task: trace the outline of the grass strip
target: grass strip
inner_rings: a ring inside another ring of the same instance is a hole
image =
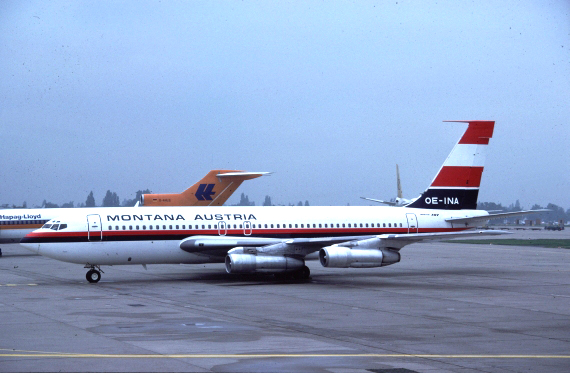
[[[444,242],[455,243],[480,244],[489,245],[498,245],[521,246],[533,246],[549,248],[557,248],[570,249],[570,239],[476,239],[470,240],[467,239],[463,240],[448,240]]]

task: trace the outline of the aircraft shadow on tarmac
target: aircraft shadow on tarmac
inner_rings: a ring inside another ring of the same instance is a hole
[[[177,283],[183,282],[200,283],[211,285],[230,286],[259,286],[266,285],[273,286],[302,284],[306,286],[341,285],[387,288],[414,288],[423,287],[433,289],[440,287],[449,289],[454,287],[465,288],[467,281],[454,282],[456,277],[463,279],[467,276],[490,278],[510,278],[516,276],[520,271],[509,268],[493,269],[476,267],[468,268],[457,268],[411,271],[378,271],[346,270],[341,273],[336,272],[318,273],[305,280],[293,279],[276,279],[272,274],[241,274],[231,275],[220,271],[192,273],[190,269],[188,273],[182,272],[176,272],[165,274],[152,274],[152,279],[145,278],[135,279],[110,279],[114,276],[107,275],[107,281],[101,281],[97,286],[108,284],[116,284],[132,285],[136,284]],[[481,288],[481,283],[473,286]]]

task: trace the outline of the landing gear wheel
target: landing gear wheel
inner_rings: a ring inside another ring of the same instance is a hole
[[[87,281],[91,283],[96,283],[100,280],[101,276],[101,274],[98,270],[92,269],[87,272],[86,277]]]
[[[310,269],[306,266],[305,266],[299,270],[298,275],[300,279],[309,279],[310,277]]]

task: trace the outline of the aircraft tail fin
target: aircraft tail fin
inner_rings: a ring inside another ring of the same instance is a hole
[[[148,206],[222,206],[243,181],[253,179],[270,173],[266,172],[247,172],[236,170],[212,170],[199,181],[183,192],[178,194],[146,194],[141,197],[141,205]]]
[[[452,210],[467,209],[476,209],[479,189],[484,166],[486,149],[494,129],[494,121],[447,121],[452,122],[468,123],[468,128],[453,149],[429,187],[422,195],[405,207]]]

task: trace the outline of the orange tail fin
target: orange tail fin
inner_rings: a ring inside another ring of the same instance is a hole
[[[253,179],[269,173],[267,172],[247,172],[236,170],[211,170],[206,176],[183,192],[178,194],[145,194],[141,196],[140,205],[143,206],[222,206],[227,200],[237,189],[243,181]]]

